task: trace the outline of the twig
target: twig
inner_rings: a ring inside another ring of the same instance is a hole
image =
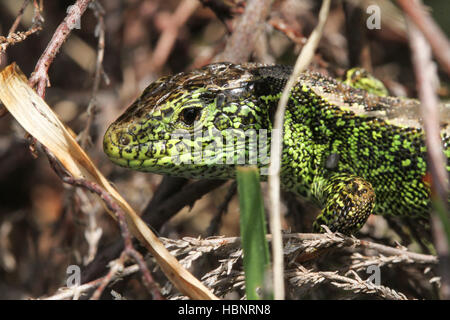
[[[78,210],[84,212],[87,217],[87,225],[84,231],[84,236],[88,244],[88,251],[86,255],[83,260],[83,264],[87,264],[94,259],[98,250],[98,245],[101,238],[103,232],[102,228],[98,226],[97,219],[97,214],[102,209],[101,205],[97,202],[92,201],[82,189],[77,189],[71,187],[67,194],[67,197],[73,206],[73,210],[76,211],[75,204],[75,193],[80,200],[80,204]]]
[[[37,86],[37,92],[41,97],[45,97],[45,88],[51,84],[48,75],[48,70],[60,48],[67,38],[70,33],[77,25],[89,4],[92,0],[76,0],[78,1],[74,4],[62,23],[58,27],[44,52],[41,56],[37,64],[33,73],[29,79],[30,86]]]
[[[304,45],[304,44],[306,40],[298,31],[294,29],[283,20],[284,19],[278,18],[273,18],[269,20],[269,24],[271,25],[277,30],[281,32],[293,42],[299,45]]]
[[[28,36],[42,29],[42,26],[35,26],[28,30],[23,32],[12,33],[10,34],[6,37],[0,36],[0,53],[4,52],[9,45],[12,45],[25,40]]]
[[[270,13],[270,9],[272,4],[272,0],[248,0],[244,14],[240,18],[234,29],[234,32],[228,40],[225,48],[222,54],[218,55],[214,60],[217,62],[222,61],[227,61],[237,63],[246,62],[249,58],[260,35],[262,34],[264,23]]]
[[[373,256],[364,256],[358,253],[354,253],[351,257],[352,263],[349,269],[357,271],[366,270],[370,266],[375,265],[379,267],[386,265],[401,264],[412,264],[416,263],[406,255],[396,255],[387,257],[383,255]]]
[[[433,205],[433,213],[431,217],[433,229],[433,235],[437,251],[441,260],[440,267],[442,280],[441,293],[443,299],[450,299],[450,272],[449,267],[450,227],[450,223],[448,215],[448,177],[446,167],[446,162],[442,148],[440,132],[440,126],[439,101],[437,97],[435,85],[437,81],[436,69],[432,61],[430,47],[422,34],[413,23],[409,23],[408,28],[410,45],[412,52],[412,59],[414,67],[421,106],[420,110],[423,121],[428,160],[428,169],[431,175],[431,194]],[[415,1],[411,1],[413,7],[419,4]]]
[[[9,45],[13,45],[26,39],[30,35],[38,31],[42,30],[42,25],[43,19],[40,13],[41,8],[39,8],[34,0],[35,10],[33,19],[33,23],[29,30],[24,32],[20,32],[16,33],[16,29],[17,29],[22,18],[24,11],[28,4],[30,0],[24,0],[24,1],[14,22],[10,28],[7,37],[0,36],[0,64],[4,53]],[[8,112],[6,108],[0,103],[0,118],[4,116]]]
[[[399,249],[376,243],[362,240],[359,243],[359,245],[367,249],[375,250],[380,253],[386,255],[392,255],[405,256],[414,261],[418,263],[431,264],[438,264],[438,259],[436,256],[416,253],[406,250],[406,248]]]
[[[176,10],[173,14],[169,19],[170,20],[167,24],[158,40],[158,42],[152,56],[152,63],[151,63],[153,70],[157,70],[161,68],[165,63],[171,52],[177,38],[179,29],[188,19],[195,11],[199,4],[198,0],[183,0],[179,5]]]
[[[446,71],[449,76],[450,74],[450,42],[431,16],[425,11],[423,5],[420,0],[397,0],[397,2],[426,38],[430,45],[436,58]]]
[[[102,284],[104,280],[108,275],[100,278],[84,284],[76,287],[70,288],[63,288],[57,291],[61,291],[61,292],[49,297],[44,298],[42,299],[49,300],[59,300],[72,299],[76,295],[89,292],[98,287]],[[109,282],[117,280],[133,274],[139,271],[139,266],[136,264],[125,268],[120,273],[116,273],[109,278]]]
[[[27,6],[30,0],[25,0],[22,5],[16,18],[13,24],[9,30],[7,37],[0,36],[0,53],[5,52],[9,45],[13,45],[26,39],[30,35],[42,30],[42,26],[43,20],[42,16],[40,14],[40,8],[35,4],[35,9],[32,26],[26,31],[20,32],[16,32],[16,31],[21,20],[25,9]]]
[[[30,0],[24,0],[24,1],[13,24],[10,29],[9,28],[8,34],[10,34],[14,33],[19,25],[26,7],[27,7]]]
[[[134,259],[139,266],[144,284],[151,293],[155,299],[160,300],[162,297],[159,291],[158,286],[153,279],[149,271],[141,254],[134,249],[132,244],[131,235],[128,229],[125,214],[122,209],[113,199],[110,194],[98,185],[92,182],[82,179],[76,179],[70,176],[66,176],[61,179],[66,183],[76,186],[82,187],[93,193],[97,194],[104,202],[108,209],[116,215],[118,220],[123,240],[124,240],[124,254]]]
[[[284,299],[283,257],[281,249],[282,245],[280,213],[280,174],[282,147],[284,115],[290,92],[300,74],[309,64],[314,56],[314,52],[317,47],[323,31],[328,15],[330,4],[330,0],[323,0],[320,11],[318,24],[310,36],[302,51],[297,59],[293,72],[284,89],[278,104],[272,134],[270,156],[269,179],[268,177],[270,204],[270,228],[273,236],[272,247],[273,260],[274,295],[275,299]]]
[[[387,287],[373,284],[370,282],[361,280],[357,273],[351,270],[344,276],[340,275],[335,272],[318,271],[316,272],[309,270],[301,266],[300,266],[295,270],[287,272],[286,276],[291,284],[302,287],[306,285],[310,288],[322,283],[327,282],[338,288],[356,293],[373,294],[380,296],[382,298],[392,300],[407,300],[405,295]],[[353,276],[353,278],[348,277],[347,274]]]
[[[115,260],[110,263],[110,270],[106,276],[103,279],[100,284],[91,297],[91,300],[99,300],[101,296],[101,295],[108,284],[112,281],[113,277],[123,270],[124,266],[124,262],[126,258],[125,252],[124,250],[119,258],[120,259]]]
[[[227,182],[223,180],[202,180],[186,185],[187,180],[182,178],[165,177],[154,197],[142,214],[142,219],[156,231],[160,230],[163,225],[174,215],[185,206],[192,205],[205,194]],[[82,281],[90,281],[104,270],[106,262],[118,257],[123,248],[122,241],[116,241],[105,250],[99,253],[92,262],[86,268],[83,272]]]
[[[81,187],[97,195],[102,199],[108,210],[115,214],[117,218],[121,232],[122,237],[124,244],[123,254],[134,259],[139,266],[142,275],[143,283],[152,294],[154,299],[161,300],[162,298],[157,285],[150,273],[141,254],[135,250],[132,244],[131,234],[130,234],[127,223],[125,213],[119,204],[117,204],[109,193],[96,183],[83,179],[78,179],[71,177],[64,167],[60,166],[55,157],[52,156],[50,152],[47,153],[49,162],[56,174],[60,177],[62,181],[71,185]],[[112,277],[111,275],[105,279],[108,279]]]
[[[86,148],[89,135],[89,129],[92,123],[95,106],[95,101],[100,81],[100,74],[102,70],[101,66],[104,53],[104,32],[103,10],[96,0],[90,0],[88,1],[79,1],[73,6],[64,20],[57,29],[46,49],[39,60],[36,66],[35,71],[29,80],[30,85],[34,85],[37,81],[38,89],[38,94],[43,98],[45,94],[45,84],[49,85],[49,81],[47,72],[60,47],[64,42],[72,29],[76,27],[88,5],[91,5],[96,16],[99,22],[97,28],[99,35],[98,51],[96,69],[92,93],[92,97],[88,107],[88,118],[86,127],[82,134],[81,144],[83,148]],[[97,249],[97,244],[101,234],[101,229],[96,227],[96,213],[92,210],[88,210],[89,219],[88,228],[85,233],[89,244],[89,250],[88,261],[93,258]],[[44,147],[44,151],[51,160],[53,158],[48,150]],[[36,11],[38,7],[36,2],[34,2]],[[32,146],[36,142],[32,137]]]

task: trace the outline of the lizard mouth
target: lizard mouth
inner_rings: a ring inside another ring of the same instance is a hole
[[[208,163],[202,160],[200,164],[195,161],[197,154],[193,152],[174,154],[174,150],[169,150],[167,146],[171,144],[171,141],[163,140],[148,141],[140,144],[126,128],[120,128],[111,126],[104,135],[103,145],[104,151],[110,160],[114,163],[125,168],[141,171],[162,174],[176,174],[181,177],[190,178],[201,178],[209,174],[213,171],[219,178],[221,173],[225,177],[233,172],[232,166],[224,165],[219,169],[214,160]]]
[[[123,126],[111,125],[105,133],[103,141],[103,146],[104,152],[112,162],[124,167],[142,171],[157,172],[165,172],[165,169],[191,162],[190,158],[197,154],[191,151],[191,147],[187,145],[185,150],[176,149],[175,145],[181,141],[174,139],[145,139],[145,141],[140,141],[133,132],[129,131],[129,126]]]
[[[126,168],[142,171],[158,173],[172,173],[175,169],[180,174],[187,177],[199,177],[203,175],[202,170],[213,170],[210,168],[216,168],[221,167],[224,172],[232,169],[235,165],[242,164],[255,164],[260,161],[256,158],[250,161],[248,151],[247,153],[245,143],[235,143],[231,145],[223,144],[215,145],[214,141],[205,141],[203,145],[191,137],[193,139],[181,140],[176,138],[162,139],[156,139],[152,140],[147,137],[145,140],[139,140],[129,126],[113,124],[109,127],[104,136],[103,143],[104,152],[113,163]]]

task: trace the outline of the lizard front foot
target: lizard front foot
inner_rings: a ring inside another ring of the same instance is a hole
[[[357,232],[364,224],[373,210],[375,199],[375,194],[371,184],[367,181],[359,177],[348,174],[339,174],[332,177],[325,183],[322,195],[324,202],[324,207],[321,213],[316,219],[313,225],[314,232],[325,232],[321,225],[326,225],[332,231],[337,231],[347,235]]]

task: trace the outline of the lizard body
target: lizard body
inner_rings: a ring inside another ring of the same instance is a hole
[[[319,232],[323,223],[332,230],[350,234],[360,229],[371,213],[384,215],[426,217],[430,208],[430,192],[427,177],[426,149],[418,112],[418,100],[385,96],[377,83],[375,94],[314,72],[303,72],[291,92],[285,116],[281,170],[282,187],[300,196],[313,200],[323,208],[314,225],[314,229]],[[127,168],[190,178],[215,178],[230,179],[235,177],[235,166],[239,164],[256,164],[262,169],[267,167],[273,118],[282,91],[292,71],[291,67],[250,64],[239,65],[218,62],[193,71],[162,78],[148,86],[137,100],[108,129],[104,138],[104,151],[113,162]],[[450,157],[449,130],[446,122],[448,109],[444,107],[441,135],[446,158]],[[450,162],[447,160],[447,171],[450,171]]]

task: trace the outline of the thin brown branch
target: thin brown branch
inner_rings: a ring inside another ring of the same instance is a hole
[[[124,267],[124,261],[126,257],[125,252],[124,250],[119,258],[119,259],[110,262],[110,270],[106,276],[101,280],[100,284],[95,291],[91,297],[91,300],[99,300],[102,294],[106,287],[112,280]]]
[[[115,214],[118,220],[124,244],[124,254],[134,259],[139,266],[142,275],[143,283],[152,294],[154,299],[161,300],[162,298],[157,284],[153,279],[141,254],[134,249],[132,242],[131,235],[128,228],[124,211],[113,199],[110,194],[98,185],[92,182],[82,179],[75,179],[69,176],[65,176],[61,179],[66,183],[76,186],[82,187],[93,193],[97,194],[102,199],[109,210]]]
[[[206,194],[227,182],[223,180],[201,180],[185,185],[189,181],[183,178],[178,178],[165,176],[152,199],[148,205],[144,210],[141,218],[156,231],[160,230],[163,225],[173,216],[183,208],[188,205],[192,206],[196,201]],[[83,270],[82,281],[89,281],[103,272],[106,267],[106,263],[118,257],[123,249],[122,241],[116,241],[105,250],[99,253],[89,265]]]
[[[27,7],[30,0],[24,0],[23,4],[22,5],[14,22],[8,32],[8,34],[11,34],[15,32],[21,20],[26,7]]]
[[[245,13],[240,18],[234,29],[234,32],[228,40],[225,48],[222,54],[218,55],[214,60],[217,62],[222,61],[227,61],[235,63],[247,62],[254,49],[255,43],[259,38],[263,31],[264,24],[269,14],[272,3],[272,0],[249,0],[246,5]]]
[[[6,49],[9,45],[13,45],[19,42],[23,41],[28,38],[28,36],[42,29],[42,26],[38,26],[32,27],[32,28],[28,30],[23,32],[11,33],[6,37],[0,36],[0,53],[5,51]]]
[[[50,152],[47,151],[49,162],[56,174],[60,177],[62,181],[71,185],[81,187],[97,195],[102,199],[108,210],[114,213],[118,221],[122,237],[124,244],[124,248],[122,254],[135,260],[139,266],[142,276],[143,282],[146,287],[152,294],[154,299],[161,300],[162,297],[157,284],[154,280],[141,254],[133,248],[132,237],[127,224],[125,213],[122,208],[113,198],[111,194],[95,183],[84,179],[78,179],[71,177],[64,167],[60,166],[55,157],[52,156]],[[106,282],[114,276],[115,271],[112,269],[104,280]],[[105,287],[107,285],[101,285],[101,287]]]
[[[34,0],[35,11],[34,12],[33,23],[29,30],[23,32],[15,33],[23,16],[24,11],[28,4],[30,0],[24,0],[24,1],[13,24],[9,29],[7,37],[0,36],[0,64],[2,61],[2,59],[6,50],[9,45],[13,45],[26,39],[30,35],[41,30],[42,30],[42,24],[44,20],[41,15],[42,7],[37,6],[36,0]],[[0,103],[0,118],[8,113],[7,109]]]
[[[77,287],[69,288],[62,288],[58,291],[59,293],[49,297],[43,298],[41,299],[50,300],[64,300],[71,299],[84,293],[88,293],[97,288],[106,280],[104,279],[109,277],[108,281],[109,282],[116,281],[114,280],[122,279],[127,276],[134,274],[139,271],[139,266],[136,264],[130,266],[123,269],[123,271],[114,273],[112,276],[107,275],[84,284]]]
[[[158,70],[164,65],[168,58],[172,50],[176,40],[178,36],[179,28],[186,23],[189,18],[195,11],[198,6],[199,2],[196,0],[183,0],[179,5],[176,10],[170,18],[158,40],[158,42],[152,56],[152,63],[151,63],[153,70]]]
[[[51,85],[48,75],[48,70],[56,55],[63,44],[73,29],[76,28],[83,14],[86,10],[88,6],[93,0],[77,0],[77,2],[72,6],[64,20],[58,27],[44,52],[41,56],[29,81],[30,86],[37,86],[37,92],[41,97],[45,97],[45,88]]]
[[[269,24],[275,28],[277,30],[281,32],[292,41],[297,44],[300,45],[304,45],[304,44],[306,40],[299,32],[286,23],[283,19],[277,17],[269,19]]]
[[[425,11],[424,7],[420,0],[397,0],[397,2],[408,16],[422,33],[429,43],[435,56],[449,76],[450,74],[450,42],[442,31],[432,18],[429,13]]]
[[[448,213],[448,176],[446,168],[446,159],[443,152],[440,131],[440,122],[439,101],[436,92],[437,76],[436,69],[432,60],[430,47],[421,31],[413,24],[413,23],[409,23],[408,28],[410,45],[412,52],[412,58],[421,105],[420,109],[425,133],[425,140],[427,148],[428,164],[428,170],[431,176],[431,193],[433,204],[433,213],[431,217],[432,221],[434,242],[441,261],[440,268],[442,280],[441,283],[441,294],[443,299],[450,299],[449,240],[450,234],[446,235],[445,231],[448,227],[449,220]]]
[[[33,18],[33,22],[31,26],[27,31],[17,32],[16,31],[22,18],[24,11],[28,4],[30,0],[25,0],[22,5],[14,22],[10,28],[6,37],[0,36],[0,53],[5,52],[8,46],[13,45],[25,40],[29,36],[41,30],[42,30],[42,24],[44,20],[40,13],[41,13],[40,8],[35,6],[34,16]]]

